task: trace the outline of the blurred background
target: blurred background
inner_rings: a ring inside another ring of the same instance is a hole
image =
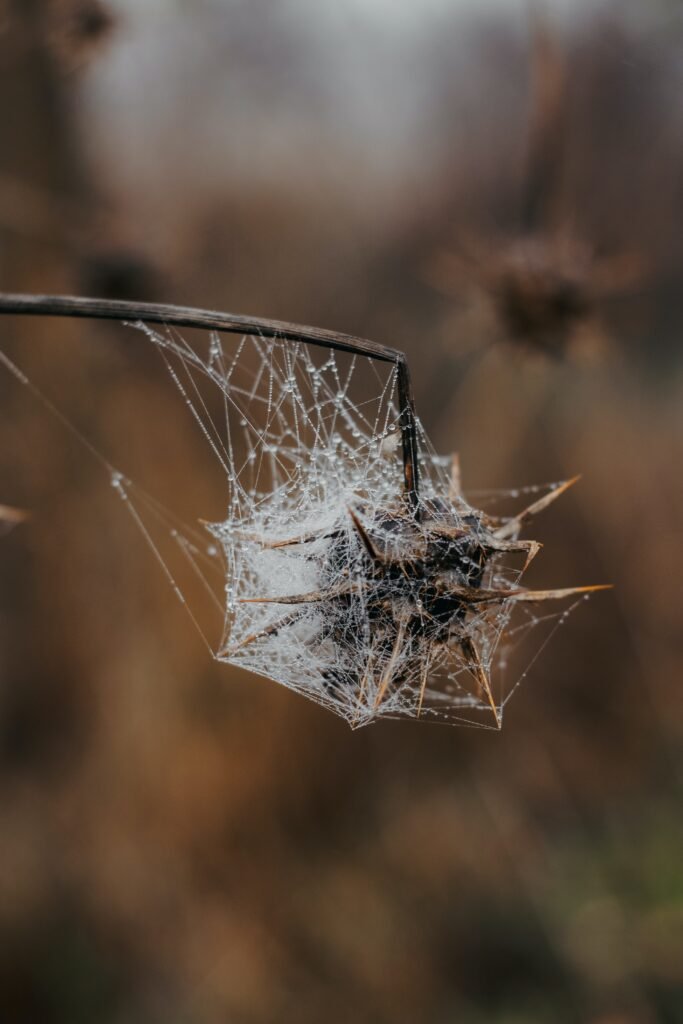
[[[184,303],[326,326],[405,349],[411,360],[419,412],[438,451],[460,451],[466,494],[584,475],[531,533],[546,544],[529,580],[540,587],[610,581],[617,587],[579,609],[548,646],[512,702],[501,734],[414,723],[383,723],[358,732],[280,686],[211,662],[97,462],[1,367],[0,534],[0,1020],[5,1024],[347,1022],[666,1024],[683,1020],[682,630],[683,524],[683,6],[675,0],[541,2],[424,0],[421,5],[380,0],[0,0],[0,289],[61,292]],[[151,353],[121,327],[4,317],[0,345],[94,443],[181,515],[218,513],[226,490]]]

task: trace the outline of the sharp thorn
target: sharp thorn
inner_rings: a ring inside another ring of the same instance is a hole
[[[576,475],[552,489],[539,499],[514,516],[493,532],[494,537],[502,539],[515,533],[525,521],[543,511],[556,500],[580,479],[580,475]]]
[[[576,595],[592,593],[605,590],[613,589],[614,584],[607,584],[603,585],[594,585],[544,590],[527,590],[513,591],[509,593],[509,599],[518,602],[530,602],[552,600],[559,600]]]
[[[347,510],[355,528],[365,548],[369,555],[374,561],[379,563],[383,562],[383,558],[376,548],[364,526],[351,506],[347,506]]]

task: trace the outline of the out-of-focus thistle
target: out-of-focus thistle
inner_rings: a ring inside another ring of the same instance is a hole
[[[466,230],[437,247],[425,260],[421,271],[426,281],[440,292],[479,311],[478,333],[484,340],[501,340],[558,357],[567,356],[578,342],[593,355],[600,353],[609,342],[600,309],[605,301],[624,296],[644,282],[647,262],[635,248],[605,252],[595,238],[575,227],[574,218],[564,215],[559,202],[559,185],[565,153],[568,77],[565,59],[559,39],[539,16],[533,21],[532,52],[532,104],[522,193],[514,229],[506,233]]]

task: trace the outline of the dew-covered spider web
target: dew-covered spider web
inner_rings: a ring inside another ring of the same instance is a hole
[[[111,468],[111,480],[215,658],[276,681],[331,710],[355,728],[382,717],[417,717],[499,728],[506,703],[553,632],[578,602],[557,602],[560,592],[546,592],[535,602],[521,586],[522,573],[538,547],[519,539],[523,524],[564,488],[555,484],[518,497],[528,508],[521,516],[489,516],[471,506],[461,492],[457,459],[436,455],[418,423],[420,481],[417,517],[411,513],[405,498],[396,364],[370,357],[257,334],[186,332],[134,324],[157,349],[194,429],[200,431],[226,487],[225,504],[217,521],[184,525],[142,491],[122,470]],[[5,365],[21,378],[20,371],[4,357]]]

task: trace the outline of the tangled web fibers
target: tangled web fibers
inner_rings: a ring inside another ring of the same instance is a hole
[[[419,492],[416,509],[409,511],[405,500],[396,366],[358,353],[333,351],[249,333],[240,338],[216,333],[194,345],[176,331],[136,323],[161,353],[172,379],[225,476],[228,492],[224,518],[191,533],[173,528],[173,540],[205,586],[223,621],[219,643],[205,636],[215,657],[276,681],[337,713],[355,728],[382,717],[442,719],[499,729],[506,703],[526,672],[510,672],[510,655],[530,630],[539,633],[532,659],[589,588],[530,592],[521,585],[521,576],[541,545],[520,537],[523,525],[558,497],[573,480],[534,489],[522,511],[506,517],[488,515],[470,505],[461,492],[457,457],[436,456],[418,422]],[[182,601],[185,594],[160,552],[131,483],[119,472],[111,480],[157,553]]]

